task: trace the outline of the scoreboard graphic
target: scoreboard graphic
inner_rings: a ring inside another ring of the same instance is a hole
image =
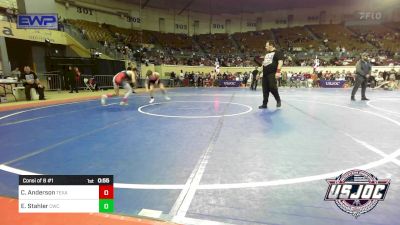
[[[110,213],[114,212],[114,198],[113,175],[24,175],[20,175],[18,192],[19,198],[19,212],[22,213]]]

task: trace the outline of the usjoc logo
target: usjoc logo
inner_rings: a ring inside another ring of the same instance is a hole
[[[226,81],[225,80],[224,85],[231,86],[229,85],[234,85],[237,83],[235,82]]]
[[[366,213],[372,210],[379,202],[384,200],[390,184],[390,179],[379,179],[373,175],[363,170],[351,170],[341,175],[335,179],[327,179],[329,186],[325,197],[325,201],[334,201],[341,210],[352,215],[356,218],[362,214]]]
[[[327,81],[329,82],[326,82],[326,85],[336,86],[340,84],[340,82],[331,81]]]
[[[58,18],[57,14],[27,14],[23,15],[18,15],[17,22],[17,28],[20,29],[58,29]]]

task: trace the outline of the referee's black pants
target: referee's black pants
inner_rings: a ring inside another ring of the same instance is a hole
[[[269,96],[270,91],[271,93],[274,97],[277,103],[281,102],[281,100],[278,91],[277,83],[274,72],[273,74],[264,74],[262,80],[263,98],[263,105],[267,107]]]
[[[30,92],[32,88],[35,88],[37,92],[39,95],[39,100],[43,100],[45,99],[44,96],[44,87],[39,87],[36,83],[30,84],[26,83],[24,84],[25,90],[25,92],[26,100],[29,101],[31,100],[31,94]]]
[[[365,96],[367,85],[367,78],[365,76],[359,75],[357,73],[356,77],[355,84],[352,91],[351,96],[351,97],[355,97],[355,95],[359,87],[361,86],[361,94],[362,98],[366,98],[366,94]]]
[[[255,76],[253,76],[251,84],[251,90],[256,90],[257,88],[258,81]]]

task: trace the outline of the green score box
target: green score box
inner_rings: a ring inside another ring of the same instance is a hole
[[[113,213],[114,211],[114,200],[112,199],[99,199],[99,212],[102,213]]]

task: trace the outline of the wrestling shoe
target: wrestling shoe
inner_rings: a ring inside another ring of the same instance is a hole
[[[262,109],[267,109],[267,105],[261,105],[257,108]]]

